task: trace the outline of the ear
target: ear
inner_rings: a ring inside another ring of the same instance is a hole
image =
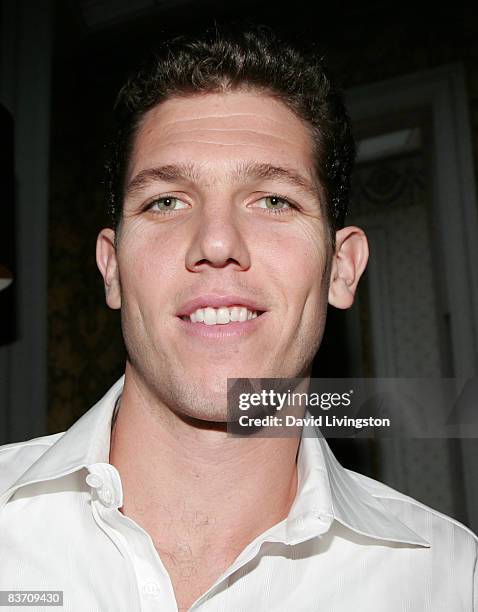
[[[369,252],[367,239],[364,233],[360,228],[353,226],[348,226],[336,232],[336,247],[332,262],[328,299],[329,304],[341,309],[346,309],[352,306],[357,285],[360,278],[365,269],[368,260]]]
[[[96,246],[96,259],[97,265],[103,277],[104,282],[106,302],[111,309],[121,309],[121,297],[119,273],[118,266],[116,248],[114,243],[115,237],[115,231],[109,228],[106,228],[101,230],[98,236]]]

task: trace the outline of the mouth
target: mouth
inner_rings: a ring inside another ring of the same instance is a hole
[[[194,299],[186,303],[176,315],[183,322],[184,328],[194,334],[223,337],[230,334],[245,333],[254,329],[267,312],[264,306],[239,296],[222,296],[214,294],[209,294]]]
[[[183,321],[187,321],[196,324],[202,324],[210,326],[217,325],[227,325],[233,323],[243,323],[261,316],[265,311],[251,309],[246,306],[240,305],[234,305],[232,306],[222,306],[218,308],[207,306],[202,308],[198,308],[188,315],[181,315],[180,317]]]

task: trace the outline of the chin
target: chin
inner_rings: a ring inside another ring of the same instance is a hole
[[[179,375],[177,371],[168,377],[158,375],[154,377],[155,381],[154,385],[161,400],[178,416],[185,419],[192,419],[196,421],[215,422],[227,422],[227,378],[222,376],[211,376],[211,371],[197,372]]]
[[[176,411],[177,415],[186,420],[193,420],[195,425],[205,427],[209,425],[220,423],[226,424],[228,421],[227,401],[225,396],[218,397],[214,397],[210,395],[205,395],[203,389],[201,395],[198,394],[194,403],[186,405],[176,405]]]

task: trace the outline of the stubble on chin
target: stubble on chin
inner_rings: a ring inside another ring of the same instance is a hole
[[[199,427],[202,420],[205,424],[214,422],[221,423],[226,423],[228,419],[227,402],[227,379],[221,380],[201,380],[195,381],[192,377],[188,378],[184,376],[180,377],[173,373],[169,375],[167,381],[157,376],[153,382],[154,392],[160,402],[163,411],[167,411],[182,420],[193,422]]]

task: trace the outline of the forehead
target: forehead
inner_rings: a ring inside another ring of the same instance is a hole
[[[221,93],[213,93],[169,98],[146,113],[142,120],[135,136],[128,174],[129,179],[144,169],[160,165],[184,163],[194,165],[205,172],[213,180],[234,169],[234,166],[252,161],[292,167],[313,177],[313,144],[309,127],[282,102],[268,94],[257,91],[236,91]]]

